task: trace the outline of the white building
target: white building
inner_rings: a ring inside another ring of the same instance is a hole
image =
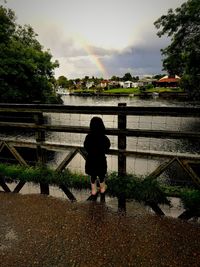
[[[136,82],[130,81],[126,81],[124,82],[120,82],[120,86],[124,88],[134,88],[138,87],[139,84]]]
[[[87,81],[86,84],[86,88],[88,89],[94,86],[94,81]]]

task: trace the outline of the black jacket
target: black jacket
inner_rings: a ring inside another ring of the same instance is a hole
[[[84,143],[84,147],[87,153],[86,163],[85,167],[85,171],[88,175],[95,176],[105,176],[105,175],[107,171],[107,165],[106,158],[105,154],[108,153],[110,146],[110,141],[108,137],[106,135],[102,134],[91,133],[86,136]]]

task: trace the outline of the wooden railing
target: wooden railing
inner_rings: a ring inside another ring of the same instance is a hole
[[[17,150],[18,147],[25,147],[36,148],[37,152],[37,164],[42,165],[46,164],[45,159],[45,150],[65,150],[70,149],[70,153],[68,153],[64,159],[57,167],[57,171],[63,171],[78,152],[85,158],[85,152],[82,146],[75,146],[63,144],[49,143],[46,141],[45,132],[61,132],[87,134],[90,128],[76,125],[55,125],[49,124],[44,122],[43,114],[50,113],[85,114],[117,115],[118,119],[118,128],[106,128],[106,135],[118,136],[118,145],[117,149],[110,149],[109,154],[118,156],[118,174],[123,177],[126,173],[126,156],[137,156],[144,157],[149,156],[153,158],[164,158],[167,160],[153,171],[149,176],[156,178],[170,166],[173,162],[177,162],[191,178],[196,185],[200,187],[200,179],[197,173],[191,168],[190,163],[200,164],[200,154],[151,151],[139,150],[128,150],[126,144],[127,137],[146,137],[168,139],[190,139],[200,140],[200,132],[193,132],[170,130],[161,130],[127,129],[127,116],[160,116],[183,117],[200,117],[200,108],[184,107],[133,107],[122,103],[117,106],[83,106],[28,104],[0,104],[0,115],[10,113],[15,114],[22,113],[31,115],[33,120],[29,122],[24,122],[6,121],[6,119],[0,121],[0,129],[25,129],[35,132],[35,141],[2,140],[0,140],[0,153],[4,147],[7,147],[21,165],[28,165],[25,158],[23,158]],[[48,185],[41,185],[41,191],[48,194]],[[20,191],[20,185],[13,191]],[[69,190],[64,187],[63,190]],[[75,198],[71,196],[72,201]]]

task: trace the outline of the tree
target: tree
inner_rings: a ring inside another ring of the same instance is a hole
[[[139,80],[139,76],[134,76],[136,77],[132,76],[132,81],[137,82]]]
[[[11,9],[7,9],[0,5],[0,102],[21,103],[31,103],[37,101],[44,103],[62,103],[61,99],[57,97],[54,91],[54,86],[55,80],[53,74],[54,69],[58,66],[58,61],[52,62],[52,56],[49,51],[43,51],[43,48],[40,43],[36,40],[37,35],[34,31],[31,26],[26,25],[22,27],[16,24],[15,19],[15,14]]]
[[[83,80],[86,81],[90,80],[89,79],[89,76],[85,76]]]
[[[75,88],[75,85],[73,80],[71,79],[69,80],[68,81],[67,87],[70,88],[68,89]]]
[[[171,38],[171,44],[161,51],[164,57],[163,66],[164,70],[167,70],[169,74],[176,74],[182,77],[181,84],[182,87],[191,94],[191,96],[200,98],[200,32],[200,0],[189,0],[184,3],[178,8],[174,11],[171,9],[168,10],[168,14],[160,17],[154,24],[157,29],[160,29],[157,34],[160,37],[166,34]]]
[[[67,88],[68,86],[68,81],[66,77],[64,76],[59,76],[57,80],[58,85],[62,87],[63,88]]]
[[[151,78],[159,80],[160,79],[166,75],[164,74],[157,74],[155,75]]]
[[[114,76],[111,77],[111,80],[114,81],[119,81],[120,79],[120,77],[114,75]]]
[[[132,81],[132,77],[130,73],[126,73],[123,77],[122,80],[125,81]]]

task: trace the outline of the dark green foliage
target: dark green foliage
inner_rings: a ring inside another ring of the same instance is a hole
[[[134,191],[137,185],[137,180],[138,178],[134,176],[135,177],[131,176],[119,177],[117,173],[113,172],[115,173],[111,173],[106,181],[106,182],[108,186],[108,193],[109,193],[114,196],[118,196],[122,193],[120,192],[124,192],[127,198],[129,198],[134,195]]]
[[[81,190],[82,189],[89,189],[90,187],[90,181],[88,177],[84,175],[73,173],[66,169],[61,173],[59,174],[60,178],[60,182],[64,182],[68,187],[77,189]],[[64,177],[64,181],[63,179]]]
[[[57,80],[58,86],[62,87],[63,88],[67,88],[68,86],[68,81],[66,77],[64,76],[59,76]]]
[[[66,169],[61,173],[46,167],[40,168],[42,167],[26,167],[18,165],[0,164],[0,177],[2,177],[6,180],[20,181],[29,182],[33,182],[38,183],[40,182],[58,185],[62,183],[66,184],[66,186],[71,187],[78,189],[85,189],[90,187],[90,185],[88,177],[79,174],[73,173]]]
[[[15,19],[15,15],[13,11],[0,6],[0,102],[11,103],[32,103],[36,101],[43,103],[62,103],[61,99],[56,96],[54,92],[54,69],[59,66],[57,61],[51,62],[52,56],[49,51],[44,51],[42,46],[36,39],[37,35],[34,31],[31,26],[27,25],[23,27],[16,24]]]
[[[108,186],[107,193],[112,196],[119,197],[122,192],[127,199],[133,199],[139,202],[147,203],[164,204],[170,205],[170,203],[166,196],[176,196],[181,198],[186,209],[198,211],[200,212],[200,191],[186,188],[176,187],[167,186],[167,187],[160,186],[157,180],[148,177],[144,178],[131,175],[127,175],[123,177],[119,177],[117,173],[111,173],[107,179],[106,182]],[[32,167],[26,167],[18,165],[14,165],[4,164],[0,163],[0,178],[6,181],[18,181],[40,183],[40,182],[55,185],[65,184],[67,187],[81,190],[82,189],[90,189],[90,182],[89,177],[81,174],[72,173],[67,169],[60,173],[54,170],[48,168]]]
[[[155,203],[163,204],[167,204],[169,205],[170,203],[166,196],[166,195],[162,189],[157,181],[157,180],[146,177],[148,178],[143,179],[141,183],[139,183],[138,189],[137,191],[138,195],[137,197],[139,201],[141,198],[141,201]]]
[[[26,167],[18,165],[17,165],[0,164],[0,176],[5,178],[10,178],[15,181],[33,182],[38,183],[40,182],[59,185],[61,183],[65,183],[67,186],[76,188],[77,189],[88,188],[90,184],[89,185],[88,179],[86,176],[82,176],[78,174],[71,173],[69,170],[66,170],[61,173],[57,172],[46,167],[45,168],[37,167]]]
[[[15,22],[14,24],[15,19],[15,15],[13,11],[9,9],[4,9],[1,5],[0,8],[0,37],[1,43],[4,43],[5,45],[9,42],[10,36],[14,33],[15,29]]]
[[[125,73],[125,74],[122,78],[123,81],[132,81],[132,77],[130,73]]]
[[[16,165],[0,164],[0,177],[8,178],[17,181],[31,182],[40,183],[38,182],[60,185],[58,184],[64,183],[67,187],[71,188],[80,189],[85,189],[90,188],[90,181],[88,177],[80,174],[73,173],[66,169],[61,174],[55,171],[48,168],[32,167],[27,167]],[[152,180],[148,178],[144,179],[132,175],[128,175],[124,177],[118,177],[117,173],[111,173],[106,182],[108,186],[108,194],[118,197],[122,192],[124,193],[126,198],[130,199],[134,199],[141,202],[147,202],[162,203],[169,204],[165,194],[161,189],[159,185],[156,180]]]
[[[149,178],[148,177],[143,179],[132,175],[128,175],[124,177],[118,177],[117,173],[112,173],[109,177],[107,181],[108,187],[108,193],[115,196],[119,196],[122,192],[124,193],[126,198],[130,199],[134,199],[140,202],[146,202],[144,203],[150,202],[162,204],[169,204],[169,202],[164,192],[161,188],[157,181]]]
[[[167,15],[162,16],[154,23],[157,29],[161,29],[158,32],[158,36],[167,35],[171,38],[171,43],[169,46],[162,50],[162,54],[164,55],[163,66],[165,70],[167,70],[169,74],[177,74],[182,77],[181,86],[183,88],[190,93],[191,97],[196,98],[200,98],[200,32],[200,0],[189,0],[184,3],[178,8],[174,11],[171,9],[169,10]]]
[[[182,196],[180,195],[186,191],[190,190],[189,188],[185,187],[184,188],[180,186],[176,186],[172,185],[174,186],[166,185],[162,184],[161,186],[162,190],[166,193],[167,196],[177,197],[181,197]]]
[[[186,191],[181,193],[181,197],[183,204],[185,208],[186,209],[194,211],[196,211],[200,212],[200,191],[198,190],[188,190]]]
[[[145,87],[146,90],[154,88],[154,85],[152,84],[147,84]]]

